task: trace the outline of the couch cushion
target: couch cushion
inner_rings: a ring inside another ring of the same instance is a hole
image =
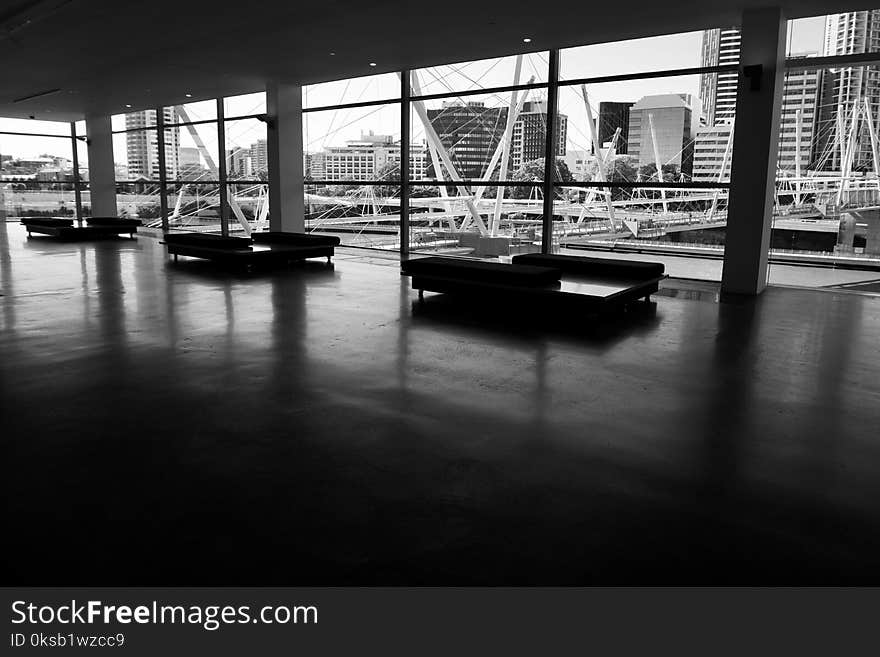
[[[131,227],[136,227],[142,225],[142,222],[138,219],[111,217],[90,217],[86,219],[86,224],[93,226],[108,226]]]
[[[541,266],[518,265],[439,257],[428,257],[401,262],[401,268],[404,273],[416,276],[425,276],[466,280],[465,281],[524,286],[544,286],[557,283],[561,276],[560,270]]]
[[[284,244],[296,246],[338,246],[340,243],[340,238],[336,236],[271,231],[269,232],[259,232],[253,233],[252,237],[255,243],[266,244]]]
[[[203,233],[168,233],[163,238],[166,244],[173,245],[195,246],[214,249],[237,250],[251,250],[251,243],[249,239],[236,237],[226,237],[218,235]]]
[[[560,255],[548,255],[534,253],[515,256],[511,261],[516,264],[545,266],[557,268],[564,273],[577,275],[616,278],[635,279],[657,278],[664,275],[665,267],[663,263],[655,262],[646,262],[606,258]]]
[[[27,225],[38,225],[56,227],[73,227],[73,219],[51,218],[23,218],[20,224]]]

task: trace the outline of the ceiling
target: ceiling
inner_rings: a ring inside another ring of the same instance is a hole
[[[590,0],[473,0],[469,2],[415,2],[404,0],[322,0],[314,2],[267,0],[253,4],[223,0],[153,0],[149,3],[120,0],[7,0],[0,7],[0,116],[70,121],[91,114],[121,113],[128,103],[135,109],[184,102],[186,93],[194,100],[263,90],[269,80],[306,83],[510,54],[519,51],[578,45],[736,24],[743,9],[770,4],[765,0],[629,0],[619,3]],[[779,0],[791,18],[865,8],[863,3],[840,0]],[[533,38],[528,46],[521,41],[524,36]]]

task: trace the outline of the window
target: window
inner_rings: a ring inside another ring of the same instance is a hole
[[[82,206],[78,207],[77,190],[83,189],[80,173],[74,165],[74,150],[77,140],[73,137],[71,123],[10,118],[0,118],[0,221],[17,221],[24,217],[74,217],[83,215]]]
[[[564,127],[563,165],[556,168],[552,229],[553,251],[574,255],[588,251],[615,249],[624,253],[646,252],[666,262],[670,275],[720,279],[727,220],[727,199],[732,165],[740,34],[736,26],[566,49],[560,52],[561,78],[558,95],[558,119]],[[675,255],[702,255],[706,261],[698,266]]]
[[[117,204],[121,215],[140,218],[149,226],[163,226],[161,211],[163,200],[167,209],[167,227],[172,230],[248,233],[267,219],[268,201],[268,161],[265,123],[261,120],[266,108],[265,92],[214,100],[207,100],[156,109],[148,109],[112,117],[117,181]],[[160,134],[158,126],[160,116],[166,125]],[[160,156],[164,153],[164,176]],[[221,148],[221,115],[223,143]]]
[[[344,245],[393,250],[400,249],[401,172],[400,167],[401,129],[400,78],[395,74],[384,74],[303,87],[303,135],[305,191],[304,195],[306,230],[310,232],[324,232],[338,235]]]

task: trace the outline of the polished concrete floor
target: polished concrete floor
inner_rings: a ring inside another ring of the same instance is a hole
[[[759,300],[718,303],[714,292],[670,284],[652,305],[599,323],[579,316],[534,318],[526,308],[468,307],[434,295],[420,308],[394,260],[355,250],[340,252],[332,269],[318,263],[273,273],[227,273],[195,261],[168,263],[155,239],[66,244],[25,236],[18,225],[0,224],[0,389],[5,498],[4,584],[273,584],[880,583],[880,298],[851,293],[771,288]]]

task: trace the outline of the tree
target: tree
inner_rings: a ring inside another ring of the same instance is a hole
[[[525,163],[516,171],[511,176],[511,180],[515,182],[539,182],[544,180],[545,158],[539,158]],[[556,157],[556,173],[555,182],[564,184],[572,182],[574,178],[564,160]],[[511,191],[511,197],[520,199],[525,198],[529,198],[532,192],[532,186],[514,186]],[[560,196],[558,192],[556,196]]]
[[[662,164],[663,180],[665,182],[675,182],[680,176],[681,172],[679,167],[673,164]],[[653,162],[639,167],[639,171],[642,181],[656,180],[656,166]]]
[[[629,156],[614,156],[605,163],[605,172],[606,180],[613,182],[631,182],[636,180],[638,172],[634,159]]]
[[[394,184],[379,185],[374,190],[376,195],[382,197],[389,197],[396,196],[399,190],[400,172],[400,164],[393,162],[387,163],[376,172],[376,181],[393,181]]]

